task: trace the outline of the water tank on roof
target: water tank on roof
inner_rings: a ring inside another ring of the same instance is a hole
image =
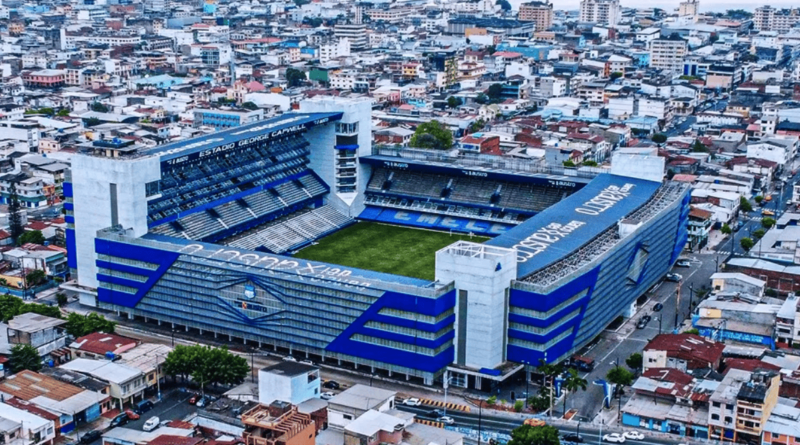
[[[105,355],[106,358],[110,360],[114,360],[115,356],[116,355],[112,352],[106,352]]]

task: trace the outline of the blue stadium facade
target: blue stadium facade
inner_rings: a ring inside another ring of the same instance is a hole
[[[278,351],[424,381],[429,385],[449,369],[457,385],[483,386],[487,380],[502,380],[521,363],[559,362],[592,339],[670,269],[685,243],[689,198],[686,186],[608,174],[584,177],[475,158],[466,163],[427,153],[384,153],[370,148],[369,104],[322,100],[301,105],[304,114],[290,115],[136,153],[101,145],[75,160],[71,179],[66,185],[69,260],[83,303],[137,318]],[[290,253],[359,219],[492,236],[486,244],[460,242],[437,253],[436,282],[292,258]]]

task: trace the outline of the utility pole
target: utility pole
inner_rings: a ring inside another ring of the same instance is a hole
[[[691,316],[693,300],[693,283],[691,283],[690,286],[690,291],[689,308],[689,312],[690,316]]]
[[[525,372],[524,372],[526,383],[525,402],[525,406],[526,410],[528,408],[529,390],[529,384],[530,378],[529,371],[528,362],[523,362],[523,363],[525,367]]]
[[[254,361],[254,357],[255,353],[253,352],[250,353],[251,359],[251,383],[254,383],[255,381],[255,374]]]
[[[481,445],[482,433],[482,404],[483,402],[479,400],[479,409],[478,430],[478,445]]]
[[[680,308],[681,298],[681,293],[682,281],[679,281],[676,292],[677,292],[676,298],[675,315],[675,319],[674,328],[677,332],[678,328],[678,321]]]

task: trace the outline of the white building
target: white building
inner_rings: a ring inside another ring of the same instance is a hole
[[[746,157],[753,158],[763,159],[778,163],[780,165],[786,165],[790,160],[794,158],[797,152],[798,142],[798,138],[794,137],[780,138],[773,137],[763,139],[759,142],[753,143],[747,145],[747,152]]]
[[[343,430],[352,422],[366,412],[372,410],[379,412],[385,412],[395,408],[395,401],[396,393],[397,392],[364,385],[357,384],[352,387],[338,394],[329,400],[328,409],[328,424],[334,430]]]
[[[62,368],[90,375],[101,380],[109,383],[110,393],[109,395],[118,402],[118,407],[121,409],[125,403],[138,401],[144,399],[144,391],[147,387],[147,381],[143,372],[136,368],[130,366],[104,360],[94,360],[82,358],[77,358],[61,366]]]
[[[9,405],[5,403],[0,403],[0,423],[2,423],[3,430],[0,434],[0,438],[4,439],[3,443],[11,445],[17,444],[22,445],[33,445],[52,444],[55,437],[55,426],[53,421],[38,416],[32,413]]]
[[[268,405],[277,400],[297,405],[306,401],[320,396],[320,374],[318,368],[307,364],[290,361],[283,361],[274,365],[259,370],[258,386],[259,396],[259,404]]]
[[[688,47],[686,40],[674,35],[669,37],[656,39],[650,42],[650,68],[668,70],[674,72],[679,72],[682,70],[684,57],[686,56]]]
[[[579,21],[584,22],[608,25],[613,26],[619,23],[621,15],[621,10],[619,0],[582,0],[580,3],[580,8]]]
[[[319,57],[320,63],[324,65],[328,63],[333,59],[340,57],[351,56],[351,50],[350,39],[346,38],[341,38],[336,42],[320,45],[319,50]]]

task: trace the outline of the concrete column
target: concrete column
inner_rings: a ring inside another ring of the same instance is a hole
[[[199,331],[199,335],[202,335],[203,334],[203,330],[202,329],[198,329]]]
[[[158,326],[161,326],[162,322],[160,319],[156,322],[158,322]]]
[[[189,332],[190,328],[187,324],[185,327],[185,331],[188,332]]]
[[[407,381],[410,380],[410,377],[408,373],[407,374],[406,372],[405,377]]]
[[[246,345],[247,343],[247,339],[243,337],[243,344]]]
[[[171,327],[174,331],[175,327],[175,323],[171,323]]]
[[[309,353],[307,349],[305,352],[305,358],[308,359],[309,357]]]
[[[230,334],[227,336],[229,337],[229,341],[232,341],[232,335]]]
[[[278,349],[278,348],[277,344],[273,344],[274,351],[277,351]]]
[[[148,321],[148,319],[145,315],[144,320],[146,324]]]
[[[392,377],[392,371],[390,370],[388,370],[388,376],[391,377]]]
[[[215,330],[214,335],[215,340],[218,336],[218,334]]]
[[[340,367],[341,365],[341,359],[337,359],[337,363]]]
[[[631,318],[636,314],[637,310],[637,306],[635,301],[630,304],[630,305],[626,310],[625,314],[623,315],[627,318]]]
[[[260,341],[258,341],[258,348],[261,348],[262,346],[262,342]]]
[[[127,316],[129,320],[133,320],[135,318],[133,314],[134,313],[128,313]]]

